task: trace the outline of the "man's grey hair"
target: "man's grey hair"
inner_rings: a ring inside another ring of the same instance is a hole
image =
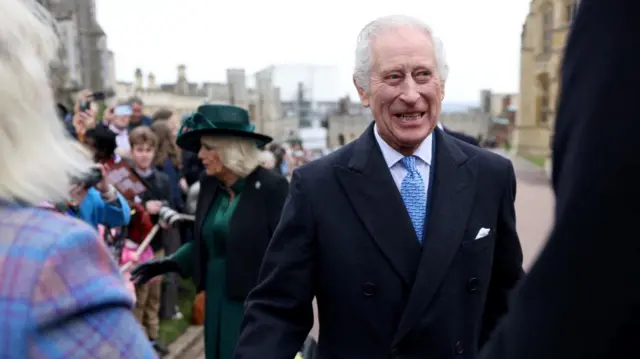
[[[204,136],[201,140],[203,144],[216,149],[224,167],[226,168],[241,178],[245,178],[255,170],[260,164],[260,156],[261,150],[259,150],[254,140],[239,137],[221,136]]]
[[[378,18],[365,26],[358,35],[356,48],[355,59],[354,80],[357,86],[366,91],[369,91],[371,74],[373,63],[371,46],[375,37],[384,31],[390,28],[404,26],[414,27],[422,30],[430,36],[432,40],[434,48],[436,64],[436,70],[440,81],[444,84],[447,79],[449,70],[442,41],[434,35],[433,30],[426,24],[420,20],[409,16],[401,15],[391,15]]]
[[[141,98],[136,96],[134,96],[129,98],[126,104],[131,105],[131,106],[135,104],[143,106],[144,104]]]
[[[89,153],[70,137],[58,116],[50,82],[50,66],[57,60],[59,44],[55,29],[55,22],[48,12],[34,0],[0,0],[0,11],[2,18],[0,25],[0,199],[23,202],[34,206],[43,201],[57,202],[68,199],[71,178],[87,173],[92,164]]]

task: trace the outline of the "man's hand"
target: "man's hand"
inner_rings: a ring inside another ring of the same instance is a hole
[[[145,208],[148,213],[152,215],[154,215],[158,214],[163,204],[161,201],[155,200],[151,200],[146,202]]]
[[[130,272],[124,272],[123,274],[122,272],[125,281],[125,285],[127,288],[131,293],[135,302],[137,300],[136,295],[136,290],[134,282],[131,280],[131,276]]]
[[[81,184],[76,184],[78,185],[72,185],[69,194],[73,202],[72,205],[77,206],[81,204],[86,197],[88,192],[88,190],[85,186]]]
[[[114,106],[109,106],[104,109],[104,110],[102,118],[102,123],[107,126],[108,126],[115,117],[114,112],[113,114]]]
[[[102,179],[99,183],[94,186],[101,194],[106,195],[111,189],[107,180],[107,168],[104,164],[100,164],[95,165],[100,169],[102,175]]]
[[[180,189],[181,187],[182,192],[186,194],[188,192],[189,188],[187,181],[184,177],[182,178],[180,178],[179,183]]]
[[[77,133],[82,135],[89,129],[95,127],[96,123],[95,111],[91,109],[74,113],[72,121]]]
[[[118,148],[116,148],[115,153],[117,155],[121,157],[121,158],[130,159],[131,159],[131,155],[130,151],[124,148],[120,147]]]

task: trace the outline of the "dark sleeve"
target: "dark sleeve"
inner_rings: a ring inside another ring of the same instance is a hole
[[[197,154],[189,151],[182,151],[181,155],[182,157],[182,166],[180,176],[186,180],[188,185],[190,186],[197,181],[204,169],[200,161],[197,156]]]
[[[582,0],[566,49],[562,73],[563,89],[559,104],[553,152],[553,180],[556,193],[555,224],[546,245],[517,291],[508,313],[483,352],[482,359],[536,358],[553,359],[577,358],[588,359],[637,357],[639,285],[640,271],[640,242],[638,236],[638,223],[640,216],[640,107],[636,105],[638,94],[640,54],[636,37],[640,30],[640,2],[636,0]]]
[[[269,216],[268,220],[270,232],[272,236],[276,229],[280,219],[282,211],[289,189],[289,184],[286,178],[277,174],[275,177],[275,182],[273,190],[269,194],[270,198],[269,202],[268,215]]]
[[[156,195],[160,196],[158,199],[166,203],[170,207],[174,209],[176,208],[172,194],[172,188],[170,178],[166,173],[158,172],[157,171],[159,188],[161,188]]]
[[[284,205],[280,222],[269,245],[263,262],[258,285],[249,295],[245,303],[245,314],[234,359],[262,359],[267,352],[271,358],[293,358],[301,347],[312,327],[314,318],[312,304],[314,294],[313,281],[313,272],[315,264],[315,233],[311,208],[307,199],[303,182],[298,171],[294,171],[289,194]]]
[[[491,333],[495,328],[499,319],[507,310],[509,294],[524,274],[522,266],[523,260],[523,254],[516,228],[515,200],[516,194],[516,179],[513,164],[509,161],[501,204],[498,220],[496,243],[493,258],[494,258],[491,278],[488,291],[481,329],[479,346],[482,346],[488,339]]]
[[[468,143],[469,143],[475,146],[480,147],[480,145],[479,141],[475,138],[471,136],[467,136],[468,138]]]
[[[169,158],[163,165],[163,172],[169,177],[171,194],[172,206],[177,211],[181,212],[183,208],[182,194],[180,188],[179,182],[180,178],[179,170]]]
[[[181,158],[181,162],[180,177],[185,178],[188,182],[188,178],[190,166],[190,160],[191,160],[189,151],[183,150],[180,154]]]

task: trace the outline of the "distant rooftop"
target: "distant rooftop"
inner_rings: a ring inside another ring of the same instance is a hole
[[[504,118],[497,117],[492,119],[492,122],[497,123],[495,124],[508,125],[510,123],[508,119]]]

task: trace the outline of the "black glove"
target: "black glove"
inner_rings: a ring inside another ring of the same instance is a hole
[[[145,284],[153,278],[167,273],[174,272],[180,273],[180,268],[176,262],[169,258],[161,258],[163,259],[152,260],[138,266],[131,271],[131,280],[137,285],[141,285]]]

